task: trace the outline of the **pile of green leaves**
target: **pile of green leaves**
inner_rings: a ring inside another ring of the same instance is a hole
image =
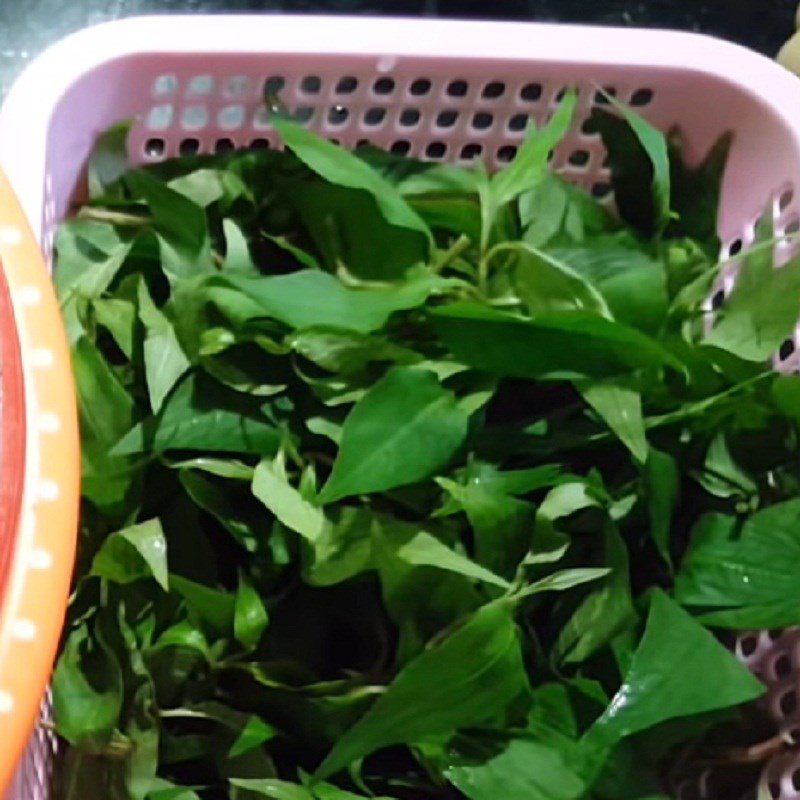
[[[500,173],[404,160],[367,147],[351,154],[283,118],[274,122],[288,149],[178,159],[129,172],[118,151],[125,129],[108,132],[89,166],[90,199],[59,231],[56,279],[72,347],[82,427],[83,511],[75,592],[53,686],[57,732],[68,744],[60,772],[59,796],[73,800],[355,800],[374,796],[386,800],[640,800],[666,797],[676,747],[736,718],[763,688],[719,640],[719,630],[800,623],[800,377],[773,373],[768,360],[790,335],[800,310],[800,264],[774,269],[771,216],[759,222],[756,245],[726,266],[739,276],[712,319],[705,306],[720,271],[715,224],[727,139],[692,169],[681,160],[680,146],[622,107],[596,111],[592,120],[608,148],[619,217],[548,170],[548,155],[572,125],[575,97],[570,92],[546,126],[530,131],[514,162]]]

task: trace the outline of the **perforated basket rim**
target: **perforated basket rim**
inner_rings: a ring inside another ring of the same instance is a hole
[[[71,34],[48,48],[27,67],[11,88],[0,110],[0,160],[34,231],[41,239],[47,133],[54,109],[67,90],[84,75],[120,59],[140,55],[224,54],[344,56],[376,56],[376,72],[390,71],[396,59],[403,57],[424,57],[440,59],[500,59],[534,64],[567,65],[575,61],[575,42],[580,42],[579,60],[583,65],[616,66],[644,70],[677,69],[726,81],[765,103],[800,137],[800,94],[796,76],[768,58],[741,46],[703,34],[679,31],[528,22],[497,22],[314,15],[241,15],[174,15],[133,17],[102,23]]]

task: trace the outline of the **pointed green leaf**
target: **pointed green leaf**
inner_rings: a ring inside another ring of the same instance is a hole
[[[457,403],[453,393],[443,388],[433,373],[421,369],[397,368],[391,371],[358,402],[345,420],[339,452],[330,477],[320,493],[320,502],[328,503],[350,495],[380,491],[415,482],[428,477],[448,462],[463,441],[467,431],[468,414]]]
[[[508,703],[527,689],[527,680],[522,663],[517,631],[512,616],[512,605],[501,601],[482,607],[460,628],[435,647],[425,652],[405,667],[387,690],[361,719],[336,744],[317,771],[317,777],[323,779],[336,773],[358,758],[393,744],[418,742],[425,738],[449,734],[461,727],[485,722],[502,715]]]
[[[166,539],[159,519],[152,519],[145,522],[125,528],[110,535],[95,556],[92,565],[92,574],[118,583],[125,584],[150,576],[167,592],[169,586]]]

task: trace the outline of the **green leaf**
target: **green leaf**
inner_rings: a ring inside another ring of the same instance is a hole
[[[212,480],[201,473],[202,467],[195,469],[182,469],[179,474],[180,483],[193,503],[213,516],[236,540],[242,547],[251,552],[256,549],[261,538],[267,534],[268,528],[266,521],[254,518],[254,508],[242,502],[242,492],[227,484]],[[224,468],[210,474],[224,473],[221,477],[231,477],[236,480],[249,482],[252,476],[252,470],[230,473]]]
[[[192,789],[188,787],[175,785],[170,782],[160,778],[156,778],[154,782],[154,788],[150,790],[146,800],[200,800],[199,795]]]
[[[720,206],[721,184],[733,138],[731,133],[724,134],[712,146],[703,160],[695,166],[690,167],[684,162],[682,138],[679,133],[671,133],[668,143],[670,162],[671,206],[676,216],[669,224],[667,234],[671,236],[689,236],[703,244],[711,257],[716,258],[721,248],[717,234],[718,211]]]
[[[553,312],[538,315],[529,320],[474,304],[459,303],[437,307],[433,313],[433,321],[438,333],[456,357],[473,367],[506,376],[546,380],[616,377],[644,367],[680,366],[673,357],[654,340],[631,328],[595,315],[578,312]]]
[[[114,654],[101,637],[83,624],[69,632],[53,676],[53,698],[56,729],[59,735],[75,746],[88,745],[100,746],[110,738],[117,725],[123,702],[123,678],[120,666]]]
[[[332,272],[343,270],[358,279],[373,281],[396,281],[404,278],[413,266],[427,262],[430,248],[429,241],[417,231],[391,224],[386,220],[373,196],[367,193],[317,181],[304,181],[292,186],[289,196],[296,211],[327,268]],[[377,252],[383,253],[379,259],[374,256]]]
[[[500,601],[483,606],[461,627],[436,646],[425,652],[405,667],[360,721],[339,740],[318,769],[316,775],[322,779],[335,774],[352,762],[375,751],[393,744],[417,742],[429,737],[449,734],[459,728],[502,717],[508,704],[528,689],[511,607],[507,602]]]
[[[397,368],[391,371],[358,402],[345,420],[339,452],[330,477],[320,493],[319,502],[329,503],[350,495],[381,491],[421,480],[428,477],[450,460],[463,441],[467,431],[468,414],[457,405],[454,394],[443,388],[433,373],[421,369]]]
[[[114,339],[117,345],[129,361],[134,361],[134,345],[136,337],[137,316],[136,307],[133,302],[112,298],[93,300],[92,307],[98,324],[106,328]]]
[[[795,258],[777,269],[773,264],[772,249],[759,244],[743,256],[740,268],[733,290],[725,302],[712,329],[705,338],[705,343],[718,347],[746,360],[763,361],[771,357],[785,339],[790,337],[800,315],[800,259]],[[768,242],[771,237],[771,227],[762,234]]]
[[[654,589],[646,628],[623,684],[606,710],[593,725],[587,735],[589,742],[609,744],[668,720],[734,706],[754,699],[763,693],[765,687],[727,649],[659,589]]]
[[[234,620],[234,634],[238,642],[246,648],[252,649],[257,646],[269,622],[269,618],[265,607],[257,591],[240,575],[238,588],[235,601]]]
[[[473,479],[461,484],[446,478],[436,478],[437,482],[465,512],[475,537],[475,555],[477,561],[498,574],[508,578],[513,576],[529,545],[530,533],[536,511],[532,504],[508,495],[495,483]]]
[[[543,743],[522,739],[513,739],[504,746],[499,753],[491,755],[481,763],[450,766],[445,773],[450,782],[470,800],[496,800],[498,788],[502,787],[503,800],[577,800],[585,796],[586,786],[566,759],[558,750]]]
[[[574,310],[592,312],[602,316],[611,317],[610,312],[603,298],[594,286],[567,265],[547,253],[527,244],[521,242],[497,245],[491,252],[495,254],[509,253],[515,255],[514,284],[518,294],[531,313],[566,310]]]
[[[115,532],[107,538],[93,559],[91,574],[122,584],[126,584],[144,578],[152,577],[164,591],[168,591],[169,585],[167,558],[167,543],[159,519],[152,519]]]
[[[719,433],[712,440],[708,448],[702,470],[694,476],[704,489],[714,496],[722,498],[740,498],[747,499],[758,494],[758,489],[752,478],[744,472],[731,455],[726,438],[723,434]]]
[[[411,350],[399,346],[384,339],[338,328],[312,327],[297,332],[288,339],[292,350],[327,370],[348,375],[360,372],[373,362],[384,362],[406,364],[422,361],[421,356]]]
[[[259,747],[279,734],[275,728],[256,716],[250,716],[245,726],[232,746],[229,752],[229,758],[235,758],[254,749]]]
[[[672,566],[671,541],[672,523],[680,493],[680,472],[675,459],[670,455],[651,447],[643,466],[642,471],[649,512],[650,534],[661,556],[668,565]]]
[[[315,547],[315,562],[308,576],[311,583],[318,585],[329,585],[346,580],[367,570],[378,568],[389,553],[392,560],[409,567],[430,567],[507,589],[511,588],[509,582],[449,546],[432,534],[414,525],[383,515],[371,515],[362,510],[344,508],[338,521],[327,524]]]
[[[586,241],[583,245],[557,246],[548,251],[551,257],[572,270],[594,286],[601,295],[614,318],[619,321],[648,332],[658,332],[664,322],[668,305],[666,272],[662,263],[654,259],[626,234],[627,239],[619,235],[599,237]]]
[[[524,229],[523,240],[536,248],[562,241],[581,242],[586,238],[609,232],[615,227],[614,219],[602,205],[582,189],[569,183],[562,177],[549,173],[542,180],[536,188],[521,195],[519,199],[520,220]]]
[[[576,385],[583,398],[605,422],[627,448],[639,464],[644,464],[647,459],[649,447],[646,436],[640,393],[619,381],[599,381],[592,383],[580,383]]]
[[[144,350],[145,371],[152,410],[156,413],[160,410],[166,397],[180,378],[189,368],[190,364],[181,348],[174,330],[169,321],[153,302],[145,282],[140,280],[138,289],[139,317],[145,329]]]
[[[159,745],[160,738],[157,720],[153,711],[155,689],[148,679],[136,692],[125,732],[132,745],[132,751],[125,765],[125,786],[131,800],[145,800],[150,791],[154,787],[158,765]]]
[[[314,796],[309,790],[302,786],[277,779],[270,778],[254,779],[234,778],[230,781],[232,786],[271,800],[314,800]]]
[[[570,128],[577,101],[577,93],[571,89],[565,93],[558,107],[548,122],[541,130],[537,130],[532,126],[511,164],[494,175],[491,181],[490,188],[493,204],[497,207],[509,202],[524,192],[533,188],[546,177],[549,153],[564,137]]]
[[[325,523],[325,517],[322,511],[302,496],[288,481],[282,459],[277,458],[273,460],[264,460],[260,462],[255,471],[252,484],[252,492],[275,516],[280,522],[312,543],[316,542],[322,534]]]
[[[304,164],[330,183],[349,188],[363,190],[373,197],[386,220],[396,226],[419,232],[431,241],[431,234],[426,224],[410,207],[393,186],[361,159],[311,132],[285,119],[276,117],[273,124],[285,143]]]
[[[800,570],[800,500],[792,499],[764,509],[752,515],[741,526],[734,517],[718,514],[708,514],[702,517],[693,530],[690,544],[676,577],[676,598],[684,605],[712,609],[738,610],[737,620],[746,620],[748,609],[753,608],[755,618],[762,619],[766,608],[774,605],[784,619],[788,608],[800,604],[799,576]]]
[[[131,121],[125,121],[112,126],[102,133],[96,140],[87,168],[87,174],[89,193],[90,198],[94,199],[104,194],[110,185],[117,181],[129,168],[127,148],[127,139],[132,126]]]
[[[73,295],[90,298],[98,298],[104,293],[120,271],[131,253],[133,246],[132,238],[123,234],[108,222],[77,218],[68,221],[59,228],[55,244],[58,260],[58,269],[53,275],[62,305]]]
[[[236,222],[227,218],[222,221],[225,243],[225,259],[223,265],[225,271],[247,274],[253,274],[257,272],[251,256],[247,240],[242,230]]]
[[[453,550],[430,534],[424,531],[420,531],[398,546],[395,553],[398,558],[413,566],[430,566],[445,570],[507,589],[511,586],[507,581],[492,572]]]
[[[133,401],[99,351],[90,340],[82,336],[72,348],[72,363],[77,393],[81,436],[82,494],[111,516],[125,506],[135,486],[138,471],[129,458],[109,453],[115,442],[129,430],[134,422],[135,407]],[[99,397],[104,398],[102,403],[96,402]]]
[[[169,578],[171,591],[182,598],[192,613],[200,620],[214,637],[223,637],[232,633],[235,613],[235,596],[195,582],[173,573]]]
[[[263,232],[262,235],[268,240],[295,258],[299,265],[312,270],[321,270],[322,268],[319,262],[315,256],[298,246],[292,243],[287,237]]]
[[[135,171],[125,175],[125,181],[133,195],[147,203],[153,217],[153,227],[157,234],[164,272],[173,281],[204,271],[212,271],[213,265],[205,213],[200,207],[187,198],[144,171]]]
[[[583,584],[593,582],[607,576],[610,570],[606,568],[575,568],[557,571],[523,588],[511,596],[516,599],[523,598],[550,591],[564,591]]]
[[[611,570],[600,586],[587,595],[575,612],[560,631],[555,650],[558,657],[566,663],[582,663],[611,642],[615,637],[635,620],[636,616],[631,595],[628,552],[624,541],[615,526],[607,522],[604,534],[604,562]]]
[[[259,411],[259,404],[193,373],[178,384],[165,403],[159,415],[135,426],[113,448],[112,455],[141,453],[151,448],[159,453],[171,450],[186,450],[236,452],[264,455],[276,452],[280,442],[280,432]]]
[[[609,157],[616,202],[620,216],[646,236],[662,235],[670,219],[670,166],[666,138],[663,134],[626,106],[610,98],[621,117],[600,108],[594,108],[592,122],[601,135]]]
[[[318,326],[331,326],[367,333],[382,328],[393,313],[423,305],[429,296],[446,289],[450,284],[447,280],[431,275],[421,274],[400,285],[374,288],[348,288],[334,276],[318,270],[305,270],[287,275],[264,278],[226,275],[225,283],[236,288],[258,304],[263,316],[270,316],[296,329]]]
[[[241,198],[251,199],[249,189],[233,171],[220,169],[206,169],[202,168],[193,170],[187,173],[171,179],[168,183],[169,188],[179,193],[203,209],[218,202],[223,210],[227,209],[232,203]]]

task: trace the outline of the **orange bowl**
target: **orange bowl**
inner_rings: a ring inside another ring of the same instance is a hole
[[[80,465],[76,405],[68,346],[55,294],[40,250],[4,175],[0,175],[0,430],[0,743],[0,797],[5,789],[32,730],[50,674],[63,623],[72,574],[77,532]]]

